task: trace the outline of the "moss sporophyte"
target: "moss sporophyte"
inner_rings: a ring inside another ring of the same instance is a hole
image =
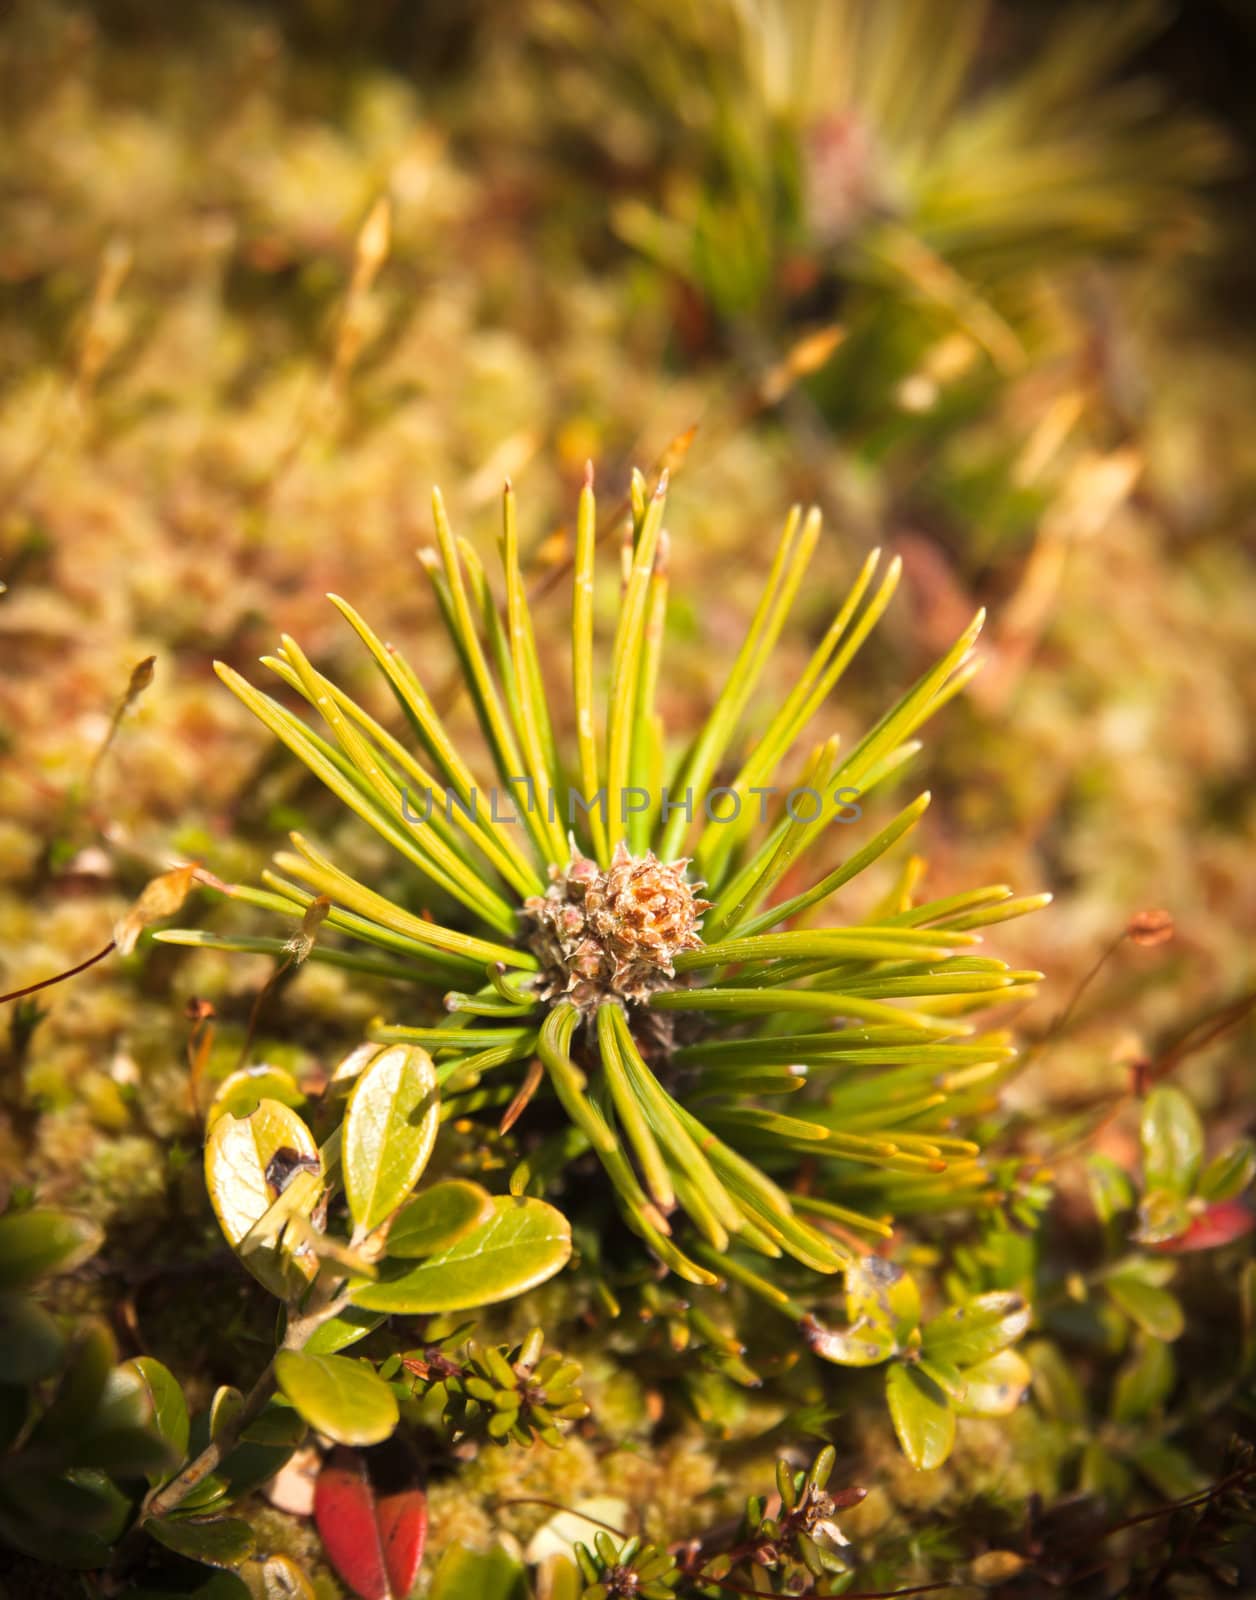
[[[221,678],[312,772],[395,851],[410,882],[389,895],[351,876],[299,832],[258,887],[232,886],[233,898],[298,923],[321,896],[330,907],[307,956],[415,987],[444,1004],[437,1021],[401,1020],[371,1029],[372,1047],[408,1045],[430,1056],[445,1117],[496,1118],[514,1195],[560,1198],[584,1166],[602,1164],[623,1217],[661,1263],[695,1286],[735,1279],[800,1323],[813,1313],[805,1272],[846,1275],[901,1215],[979,1203],[994,1181],[965,1130],[1012,1067],[1014,1052],[1004,1032],[978,1030],[969,1013],[1023,997],[1039,976],[978,952],[981,928],[1043,905],[999,884],[916,905],[907,871],[866,919],[841,924],[830,910],[838,891],[888,856],[930,803],[922,793],[813,882],[805,868],[829,827],[856,822],[917,751],[916,731],[971,679],[981,615],[850,749],[829,737],[807,748],[804,735],[890,602],[901,568],[869,554],[788,694],[766,709],[755,697],[820,535],[819,513],[791,511],[742,645],[704,724],[677,755],[657,709],[669,577],[663,477],[652,490],[635,474],[623,579],[601,694],[594,634],[596,515],[591,470],[580,496],[574,545],[568,683],[546,690],[521,560],[514,495],[507,486],[500,539],[505,601],[498,601],[476,550],[453,534],[439,492],[432,501],[437,546],[420,555],[494,770],[487,785],[464,756],[415,669],[343,599],[331,597],[392,691],[405,731],[386,726],[316,668],[291,637],[263,663],[314,710],[320,730],[222,664]],[[283,954],[285,939],[177,929],[158,936],[177,943]],[[480,798],[492,791],[510,797],[510,826],[498,826]]]

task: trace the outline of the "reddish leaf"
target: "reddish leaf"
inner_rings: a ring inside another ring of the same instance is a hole
[[[416,1577],[424,1546],[427,1522],[425,1497],[421,1489],[407,1490],[377,1500],[362,1457],[353,1450],[338,1447],[328,1459],[319,1476],[315,1494],[314,1516],[328,1559],[339,1577],[362,1600],[397,1600],[409,1593]]]
[[[329,1561],[340,1578],[363,1600],[389,1600],[389,1590],[375,1510],[375,1500],[361,1456],[349,1449],[335,1449],[320,1473],[316,1487],[314,1517]]]
[[[426,1497],[422,1490],[412,1489],[393,1494],[379,1500],[377,1507],[377,1520],[382,1537],[385,1565],[393,1591],[398,1596],[407,1596],[414,1584],[424,1549],[427,1527]]]
[[[1215,1202],[1198,1215],[1193,1217],[1185,1230],[1172,1238],[1158,1242],[1150,1247],[1158,1252],[1171,1254],[1186,1253],[1215,1248],[1228,1244],[1252,1231],[1256,1224],[1256,1215],[1243,1201],[1235,1199]]]

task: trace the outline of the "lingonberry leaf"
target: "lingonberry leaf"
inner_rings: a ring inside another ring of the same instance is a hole
[[[309,1182],[322,1171],[318,1148],[306,1124],[292,1109],[276,1100],[263,1099],[249,1116],[241,1119],[227,1113],[214,1124],[205,1149],[205,1173],[209,1196],[222,1231],[246,1267],[273,1293],[286,1299],[317,1270],[313,1253],[288,1251],[281,1237],[287,1217],[273,1216],[274,1228],[258,1229],[281,1198],[290,1198],[296,1208],[309,1211],[317,1199],[317,1185]]]
[[[0,1290],[22,1288],[52,1273],[69,1271],[90,1257],[100,1247],[103,1237],[101,1229],[88,1219],[48,1209],[36,1209],[0,1217]]]
[[[285,1069],[267,1064],[242,1067],[230,1074],[218,1085],[206,1118],[206,1125],[209,1130],[228,1112],[238,1118],[250,1115],[265,1098],[298,1109],[305,1103],[305,1097],[292,1074]]]
[[[1029,1306],[1021,1296],[1011,1292],[998,1291],[977,1296],[963,1305],[952,1307],[928,1323],[923,1332],[924,1351],[930,1357],[964,1366],[974,1365],[987,1359],[1019,1338],[1028,1326],[1031,1314]]]
[[[1149,1096],[1143,1110],[1140,1131],[1142,1149],[1144,1182],[1148,1189],[1164,1188],[1180,1195],[1189,1194],[1197,1178],[1202,1161],[1204,1141],[1202,1125],[1193,1105],[1181,1091],[1170,1085],[1157,1087]]]
[[[1124,1272],[1108,1277],[1106,1285],[1110,1297],[1128,1317],[1153,1338],[1169,1341],[1177,1340],[1184,1330],[1185,1318],[1181,1302],[1168,1290],[1132,1272]]]
[[[1160,1253],[1182,1254],[1218,1248],[1245,1236],[1256,1227],[1256,1214],[1242,1199],[1231,1199],[1213,1203],[1197,1214],[1191,1216],[1184,1230],[1175,1236],[1155,1242],[1149,1247]]]
[[[27,1384],[37,1382],[54,1374],[60,1365],[65,1346],[63,1337],[56,1323],[49,1314],[24,1296],[15,1294],[0,1294],[0,1346],[4,1351],[4,1382],[10,1384]]]
[[[181,1388],[171,1372],[160,1362],[151,1357],[142,1356],[125,1363],[122,1370],[135,1374],[146,1392],[152,1408],[152,1426],[169,1449],[174,1463],[181,1462],[187,1454],[190,1424],[187,1404]],[[150,1482],[160,1481],[161,1474],[150,1474]]]
[[[341,1580],[362,1600],[403,1600],[415,1583],[425,1541],[427,1523],[426,1496],[416,1488],[377,1498],[361,1455],[340,1447],[327,1459],[316,1484],[314,1516],[328,1559]]]
[[[342,1158],[346,1194],[355,1223],[362,1232],[370,1232],[391,1215],[410,1195],[430,1156],[439,1122],[439,1099],[435,1069],[428,1053],[418,1046],[396,1046],[378,1054],[360,1074],[350,1096],[344,1122]]]
[[[384,1319],[383,1313],[370,1313],[348,1306],[343,1312],[321,1324],[315,1331],[303,1347],[307,1353],[325,1355],[334,1354],[353,1345],[378,1327]]]
[[[915,1467],[926,1470],[935,1468],[947,1460],[954,1442],[957,1421],[947,1396],[936,1383],[916,1367],[896,1362],[887,1371],[887,1400],[896,1432],[905,1454]]]
[[[378,1442],[390,1436],[398,1422],[398,1405],[393,1391],[367,1364],[347,1357],[283,1350],[275,1357],[275,1373],[282,1394],[312,1428],[341,1444],[364,1445]]]
[[[955,1405],[959,1415],[999,1416],[1008,1415],[1019,1406],[1030,1384],[1033,1374],[1028,1362],[1014,1350],[1004,1349],[984,1361],[962,1370],[964,1389],[962,1397]]]
[[[224,1517],[194,1518],[172,1516],[150,1520],[147,1526],[154,1537],[168,1549],[204,1564],[229,1568],[236,1566],[252,1552],[254,1540],[249,1524],[241,1519]]]
[[[448,1312],[482,1306],[519,1295],[552,1277],[570,1259],[571,1233],[569,1221],[553,1207],[534,1198],[497,1197],[491,1217],[441,1252],[394,1276],[358,1286],[353,1292],[354,1302],[362,1308],[410,1314]]]
[[[492,1197],[479,1185],[467,1180],[456,1179],[436,1184],[411,1200],[397,1216],[389,1229],[387,1247],[389,1256],[401,1258],[424,1258],[438,1253],[452,1246],[474,1228],[490,1219],[494,1209]]]

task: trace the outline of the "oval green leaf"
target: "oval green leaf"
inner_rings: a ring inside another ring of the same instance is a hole
[[[117,1358],[116,1343],[110,1330],[101,1322],[93,1320],[80,1328],[69,1361],[54,1398],[33,1436],[33,1443],[42,1446],[80,1437],[100,1404]]]
[[[0,1217],[0,1291],[23,1288],[52,1273],[70,1271],[94,1254],[103,1240],[102,1230],[88,1219],[48,1209],[36,1209]]]
[[[966,1367],[982,1362],[1019,1338],[1029,1325],[1031,1310],[1023,1297],[1013,1292],[998,1291],[977,1296],[962,1305],[953,1307],[928,1323],[923,1330],[923,1350],[928,1357]]]
[[[874,1255],[851,1263],[846,1269],[845,1280],[846,1312],[851,1328],[879,1342],[887,1342],[892,1350],[899,1348],[919,1324],[921,1311],[920,1295],[914,1280],[900,1267]]]
[[[430,1600],[462,1600],[473,1595],[479,1600],[524,1600],[528,1592],[524,1565],[498,1545],[481,1554],[459,1544],[454,1544],[447,1549],[435,1573],[430,1592]]]
[[[390,1256],[408,1259],[429,1257],[452,1246],[474,1228],[490,1219],[494,1209],[493,1197],[476,1183],[459,1179],[438,1183],[417,1196],[398,1214],[389,1230],[386,1249]]]
[[[1147,1334],[1156,1339],[1172,1341],[1180,1337],[1186,1323],[1180,1301],[1170,1292],[1131,1274],[1121,1274],[1107,1279],[1107,1290],[1118,1307]]]
[[[1181,1196],[1189,1194],[1193,1188],[1201,1166],[1204,1147],[1203,1128],[1196,1110],[1181,1090],[1171,1086],[1161,1086],[1152,1091],[1144,1106],[1140,1128],[1143,1162],[1144,1187],[1149,1190],[1166,1189]]]
[[[1256,1146],[1250,1139],[1241,1139],[1233,1146],[1212,1160],[1204,1171],[1199,1184],[1199,1194],[1206,1201],[1213,1203],[1234,1198],[1248,1188],[1256,1177]]]
[[[956,1408],[960,1415],[1007,1416],[1019,1406],[1034,1375],[1029,1363],[1015,1350],[1005,1349],[985,1361],[967,1369],[962,1374],[965,1386],[963,1397]]]
[[[311,1354],[333,1354],[351,1346],[376,1329],[385,1320],[382,1312],[366,1312],[354,1307],[347,1307],[342,1313],[321,1324],[306,1342],[302,1349]]]
[[[892,1330],[886,1325],[879,1327],[853,1327],[846,1329],[831,1329],[812,1316],[808,1316],[802,1323],[802,1332],[810,1349],[822,1359],[841,1366],[862,1367],[881,1364],[895,1354],[896,1348]]]
[[[334,1355],[309,1354],[303,1351],[282,1351],[275,1357],[275,1371],[280,1390],[309,1426],[337,1442],[348,1445],[376,1444],[392,1434],[399,1420],[398,1402],[391,1388],[373,1370],[359,1361]]]
[[[945,1394],[934,1381],[914,1367],[895,1362],[887,1372],[887,1398],[895,1430],[905,1454],[915,1467],[929,1471],[939,1466],[947,1459],[953,1446],[956,1428],[956,1419]]]
[[[1136,1423],[1145,1419],[1164,1403],[1172,1389],[1175,1379],[1175,1365],[1173,1355],[1163,1341],[1143,1337],[1132,1357],[1117,1375],[1110,1408],[1112,1420],[1122,1424]]]
[[[232,1386],[220,1386],[215,1392],[210,1405],[208,1416],[209,1437],[218,1442],[230,1430],[234,1428],[244,1406],[244,1398],[240,1390]]]
[[[496,1197],[493,1215],[447,1249],[400,1273],[354,1290],[354,1303],[367,1309],[410,1314],[458,1311],[483,1306],[521,1294],[550,1278],[564,1266],[572,1253],[570,1223],[553,1207],[534,1198]]]
[[[410,1195],[428,1162],[439,1125],[439,1096],[437,1076],[430,1056],[420,1047],[399,1045],[383,1051],[365,1067],[352,1089],[344,1121],[342,1159],[346,1197],[358,1229],[369,1233],[387,1219]]]
[[[263,1064],[241,1068],[229,1074],[218,1086],[206,1118],[207,1132],[227,1113],[239,1118],[247,1117],[256,1110],[263,1099],[273,1100],[294,1109],[304,1105],[305,1097],[292,1074],[283,1068]]]
[[[171,1372],[161,1362],[143,1355],[125,1363],[122,1370],[134,1373],[142,1384],[152,1408],[151,1425],[168,1447],[175,1462],[181,1464],[188,1452],[190,1424],[188,1408],[181,1388]],[[154,1475],[153,1482],[160,1481],[160,1475]]]
[[[254,1538],[248,1523],[238,1518],[182,1518],[170,1517],[150,1520],[146,1528],[162,1545],[180,1555],[205,1564],[227,1568],[236,1566],[251,1554],[254,1546]]]
[[[58,1370],[64,1353],[64,1340],[54,1320],[41,1308],[22,1295],[0,1293],[0,1349],[4,1351],[2,1381],[8,1384],[30,1384],[49,1377]]]

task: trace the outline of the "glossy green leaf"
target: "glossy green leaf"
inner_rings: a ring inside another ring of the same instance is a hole
[[[298,1412],[281,1397],[275,1397],[244,1430],[241,1436],[243,1441],[271,1448],[292,1448],[301,1444],[305,1437],[305,1425]]]
[[[344,1445],[370,1445],[391,1436],[399,1419],[397,1399],[390,1387],[369,1366],[347,1357],[283,1350],[275,1357],[275,1371],[280,1390],[310,1427]]]
[[[1111,1275],[1160,1288],[1165,1288],[1174,1281],[1179,1271],[1178,1263],[1162,1255],[1148,1255],[1139,1253],[1127,1256],[1118,1263]]]
[[[299,1249],[294,1255],[279,1239],[286,1218],[275,1217],[275,1226],[267,1238],[253,1233],[282,1195],[308,1212],[318,1198],[317,1173],[322,1169],[318,1148],[307,1126],[293,1110],[277,1101],[264,1099],[246,1119],[227,1114],[213,1126],[204,1152],[207,1189],[221,1229],[246,1266],[270,1291],[286,1299],[318,1270],[312,1251]]]
[[[1003,1290],[976,1297],[962,1305],[953,1307],[928,1323],[923,1332],[923,1350],[927,1356],[966,1367],[982,1362],[1012,1343],[1023,1334],[1029,1324],[1031,1313],[1029,1305],[1020,1295]]]
[[[151,1357],[142,1356],[125,1363],[122,1370],[134,1373],[144,1387],[151,1408],[152,1426],[169,1449],[175,1464],[182,1462],[187,1456],[190,1424],[186,1400],[176,1379],[163,1364]]]
[[[73,1528],[111,1542],[122,1532],[132,1515],[133,1503],[104,1472],[94,1469],[60,1470],[57,1463],[20,1460],[8,1463],[12,1469],[0,1479],[5,1499],[33,1522],[51,1529]]]
[[[456,1543],[447,1549],[435,1573],[428,1600],[496,1600],[527,1600],[525,1566],[498,1545],[481,1554]]]
[[[155,1480],[178,1466],[180,1456],[162,1436],[157,1422],[154,1397],[147,1383],[131,1362],[114,1368],[107,1377],[97,1405],[74,1441],[73,1456],[76,1465],[102,1468],[119,1477],[139,1475]]]
[[[57,1372],[65,1350],[65,1342],[55,1322],[44,1310],[22,1295],[0,1293],[0,1345],[3,1379],[7,1384],[32,1384]]]
[[[803,1323],[803,1332],[810,1350],[822,1359],[841,1366],[862,1367],[882,1364],[896,1352],[891,1330],[885,1324],[879,1327],[834,1329],[820,1323],[816,1318],[809,1316]]]
[[[1136,1225],[1130,1236],[1133,1241],[1146,1244],[1155,1244],[1173,1239],[1183,1234],[1190,1225],[1192,1217],[1188,1196],[1164,1187],[1147,1191],[1139,1205]]]
[[[232,1386],[221,1386],[216,1390],[212,1399],[208,1415],[208,1430],[210,1439],[220,1440],[229,1428],[233,1428],[243,1409],[244,1399],[240,1390]]]
[[[351,1212],[359,1230],[369,1232],[386,1220],[409,1196],[428,1162],[439,1125],[439,1098],[436,1072],[430,1056],[419,1046],[396,1045],[379,1053],[356,1078],[345,1115],[342,1145],[344,1184]]]
[[[887,1399],[896,1433],[905,1454],[915,1467],[926,1470],[936,1468],[946,1460],[953,1446],[957,1420],[946,1395],[934,1381],[914,1367],[897,1361],[888,1370],[886,1380]]]
[[[79,1329],[66,1369],[52,1402],[36,1430],[34,1441],[41,1445],[76,1437],[84,1430],[101,1401],[107,1382],[117,1360],[116,1342],[105,1323],[92,1321]]]
[[[1031,1367],[1035,1403],[1047,1417],[1066,1423],[1076,1423],[1082,1421],[1086,1413],[1085,1398],[1074,1366],[1064,1356],[1056,1344],[1039,1339],[1025,1351]]]
[[[1106,1285],[1109,1294],[1118,1307],[1146,1333],[1157,1339],[1174,1341],[1182,1334],[1186,1322],[1180,1301],[1169,1291],[1132,1274],[1123,1273],[1107,1278]]]
[[[1134,1466],[1166,1500],[1185,1499],[1201,1493],[1209,1487],[1209,1480],[1184,1451],[1165,1442],[1156,1441],[1140,1447],[1131,1457]]]
[[[1111,1508],[1123,1503],[1128,1494],[1132,1478],[1129,1470],[1102,1445],[1093,1441],[1084,1448],[1080,1466],[1078,1487],[1082,1492],[1106,1503]]]
[[[231,1486],[221,1474],[210,1473],[179,1502],[179,1514],[194,1513],[205,1515],[225,1509],[228,1501],[232,1498]]]
[[[919,1324],[921,1311],[920,1294],[914,1280],[901,1268],[874,1254],[854,1261],[846,1270],[845,1284],[847,1316],[852,1325],[865,1323],[888,1330],[895,1345],[899,1347]]]
[[[334,1354],[353,1345],[380,1326],[384,1319],[384,1314],[367,1312],[355,1307],[349,1307],[342,1313],[321,1324],[302,1348],[309,1354]]]
[[[281,1067],[262,1064],[238,1069],[224,1078],[218,1086],[206,1117],[207,1132],[227,1113],[244,1119],[257,1109],[263,1099],[275,1101],[294,1109],[301,1107],[306,1099],[292,1074]]]
[[[1109,1224],[1116,1216],[1133,1209],[1136,1202],[1136,1193],[1133,1182],[1128,1173],[1108,1156],[1094,1155],[1087,1164],[1087,1178],[1092,1204],[1101,1222]]]
[[[34,1523],[18,1510],[0,1503],[0,1540],[32,1559],[50,1566],[79,1570],[91,1570],[107,1567],[112,1558],[113,1548],[109,1541],[97,1535],[71,1527],[59,1527],[54,1530],[48,1530]]]
[[[1249,1372],[1256,1368],[1256,1260],[1248,1260],[1240,1270],[1238,1288],[1241,1337],[1240,1367],[1242,1371]]]
[[[1029,1363],[1015,1350],[1005,1349],[983,1361],[962,1371],[964,1390],[956,1405],[958,1415],[1002,1416],[1010,1414],[1020,1405],[1033,1376]]]
[[[1131,1423],[1143,1420],[1162,1405],[1171,1391],[1176,1373],[1172,1353],[1162,1340],[1143,1336],[1132,1357],[1118,1373],[1114,1387],[1111,1408],[1112,1420],[1121,1423]]]
[[[1201,1166],[1204,1144],[1202,1125],[1193,1105],[1181,1091],[1172,1086],[1161,1086],[1152,1091],[1144,1106],[1140,1128],[1143,1162],[1144,1185],[1149,1190],[1162,1188],[1184,1196],[1192,1191]]]
[[[571,1225],[556,1208],[534,1198],[496,1197],[493,1215],[447,1249],[413,1267],[354,1290],[354,1302],[363,1308],[402,1313],[433,1313],[470,1309],[517,1296],[549,1279],[565,1265],[571,1255]]]
[[[452,1246],[474,1228],[490,1220],[494,1209],[493,1197],[477,1184],[466,1180],[449,1180],[435,1185],[416,1196],[395,1218],[388,1232],[387,1251],[390,1256],[408,1259],[428,1257]]]
[[[1247,1139],[1242,1139],[1210,1162],[1201,1176],[1198,1191],[1201,1197],[1210,1203],[1235,1198],[1250,1186],[1256,1176],[1256,1144]]]
[[[71,1271],[95,1253],[103,1240],[102,1229],[88,1219],[48,1209],[36,1209],[0,1217],[0,1291],[23,1288],[50,1274]]]
[[[254,1546],[254,1536],[247,1522],[237,1518],[179,1518],[173,1517],[151,1519],[146,1525],[148,1530],[162,1545],[180,1555],[205,1564],[227,1568],[235,1567],[251,1554]]]
[[[230,1454],[220,1469],[219,1475],[227,1485],[231,1499],[237,1500],[268,1481],[280,1471],[291,1457],[296,1446],[292,1444],[269,1444],[245,1439]],[[296,1412],[292,1410],[291,1415],[304,1438],[307,1426]]]
[[[939,1387],[952,1403],[956,1405],[966,1397],[967,1387],[964,1374],[953,1363],[928,1359],[920,1355],[916,1363],[920,1372],[929,1378]]]
[[[920,1297],[914,1281],[902,1269],[875,1255],[851,1262],[845,1272],[845,1308],[848,1326],[840,1329],[830,1328],[809,1317],[804,1329],[810,1348],[823,1359],[842,1366],[859,1367],[879,1364],[894,1355],[920,1319]]]

